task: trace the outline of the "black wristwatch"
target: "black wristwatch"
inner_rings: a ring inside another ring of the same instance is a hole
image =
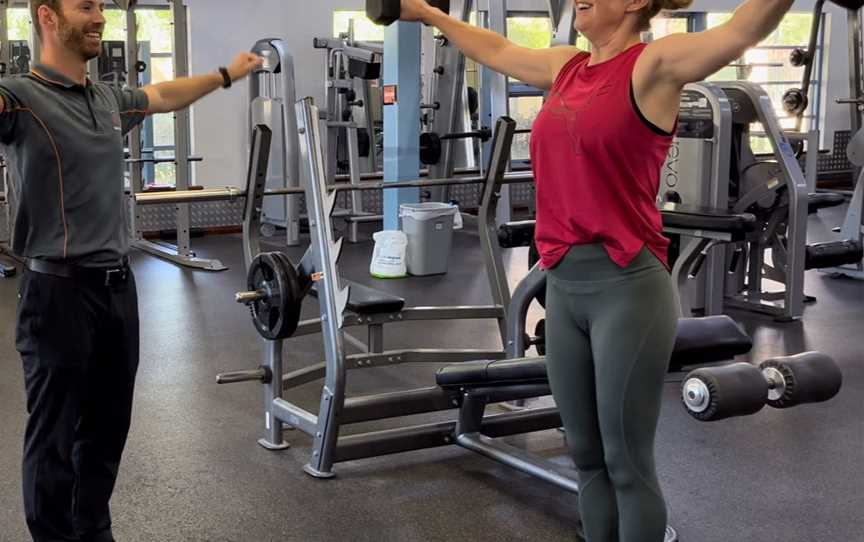
[[[226,89],[232,87],[232,80],[226,67],[219,67],[218,70],[223,78],[223,83],[222,88]]]

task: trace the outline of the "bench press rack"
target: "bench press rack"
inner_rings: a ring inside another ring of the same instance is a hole
[[[269,449],[287,449],[282,430],[288,425],[312,436],[311,460],[303,469],[315,478],[332,478],[334,463],[446,445],[456,444],[577,493],[574,470],[554,465],[494,439],[498,437],[560,427],[557,408],[533,408],[500,414],[485,414],[486,404],[550,395],[543,358],[524,358],[526,345],[525,322],[528,305],[545,282],[545,272],[536,266],[510,295],[496,237],[495,210],[515,128],[513,120],[502,118],[497,123],[478,222],[480,236],[495,305],[483,309],[459,307],[404,308],[404,300],[354,284],[343,283],[336,269],[342,240],[334,241],[331,216],[338,189],[358,190],[327,185],[316,108],[308,98],[297,103],[298,130],[301,134],[301,162],[306,174],[312,244],[296,270],[310,289],[313,277],[321,318],[300,323],[294,335],[322,331],[327,361],[286,375],[283,371],[283,339],[267,340],[264,364],[255,370],[219,375],[219,383],[259,380],[265,385],[265,435],[258,443]],[[398,321],[439,318],[497,317],[504,338],[505,352],[489,352],[438,350],[383,351],[383,323]],[[676,366],[721,362],[749,351],[752,342],[734,322],[725,315],[695,319],[681,319],[673,362]],[[347,370],[407,362],[456,362],[438,371],[437,386],[358,397],[346,397]],[[669,209],[663,210],[665,224],[692,236],[697,230],[714,232],[707,241],[715,243],[725,235],[731,240],[755,220],[751,215],[728,215],[718,211]],[[405,426],[339,437],[340,425],[453,409],[461,409],[456,420]],[[324,377],[324,385],[317,415],[284,399],[285,390]],[[354,325],[369,325],[369,343],[362,354],[346,355],[344,342],[350,341],[341,329]],[[676,532],[669,528],[666,541],[677,540]],[[701,250],[684,258],[692,265]],[[237,296],[256,295],[250,291]]]

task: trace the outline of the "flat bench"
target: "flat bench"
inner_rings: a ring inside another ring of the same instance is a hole
[[[342,286],[350,286],[349,297],[346,309],[357,314],[382,314],[399,312],[405,307],[405,299],[360,284],[343,278],[341,281]],[[317,298],[317,288],[313,287],[309,293]]]
[[[726,315],[697,318],[683,318],[679,320],[676,341],[670,361],[670,369],[679,370],[685,366],[706,364],[727,361],[738,355],[745,354],[752,349],[752,341],[736,322]],[[485,360],[447,365],[437,371],[436,376],[437,384],[443,388],[447,388],[511,386],[529,384],[542,384],[548,381],[546,370],[545,357],[503,360]]]

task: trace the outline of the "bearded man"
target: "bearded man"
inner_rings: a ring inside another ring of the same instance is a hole
[[[135,280],[128,263],[129,244],[124,212],[124,135],[150,114],[181,110],[208,94],[248,75],[262,60],[254,54],[240,53],[231,64],[208,75],[186,78],[135,89],[118,89],[86,78],[86,63],[100,54],[105,2],[94,0],[31,0],[32,21],[42,43],[41,58],[29,74],[0,81],[0,142],[5,146],[17,209],[13,232],[13,251],[27,262],[20,283],[15,345],[22,357],[29,415],[25,436],[23,464],[23,490],[26,521],[35,541],[113,542],[109,506],[130,424],[134,384],[139,358],[139,322]]]

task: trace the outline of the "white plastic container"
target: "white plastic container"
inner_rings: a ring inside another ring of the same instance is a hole
[[[401,278],[407,276],[406,250],[408,242],[406,234],[401,231],[386,230],[374,233],[373,238],[375,243],[370,268],[371,276],[382,279]]]

